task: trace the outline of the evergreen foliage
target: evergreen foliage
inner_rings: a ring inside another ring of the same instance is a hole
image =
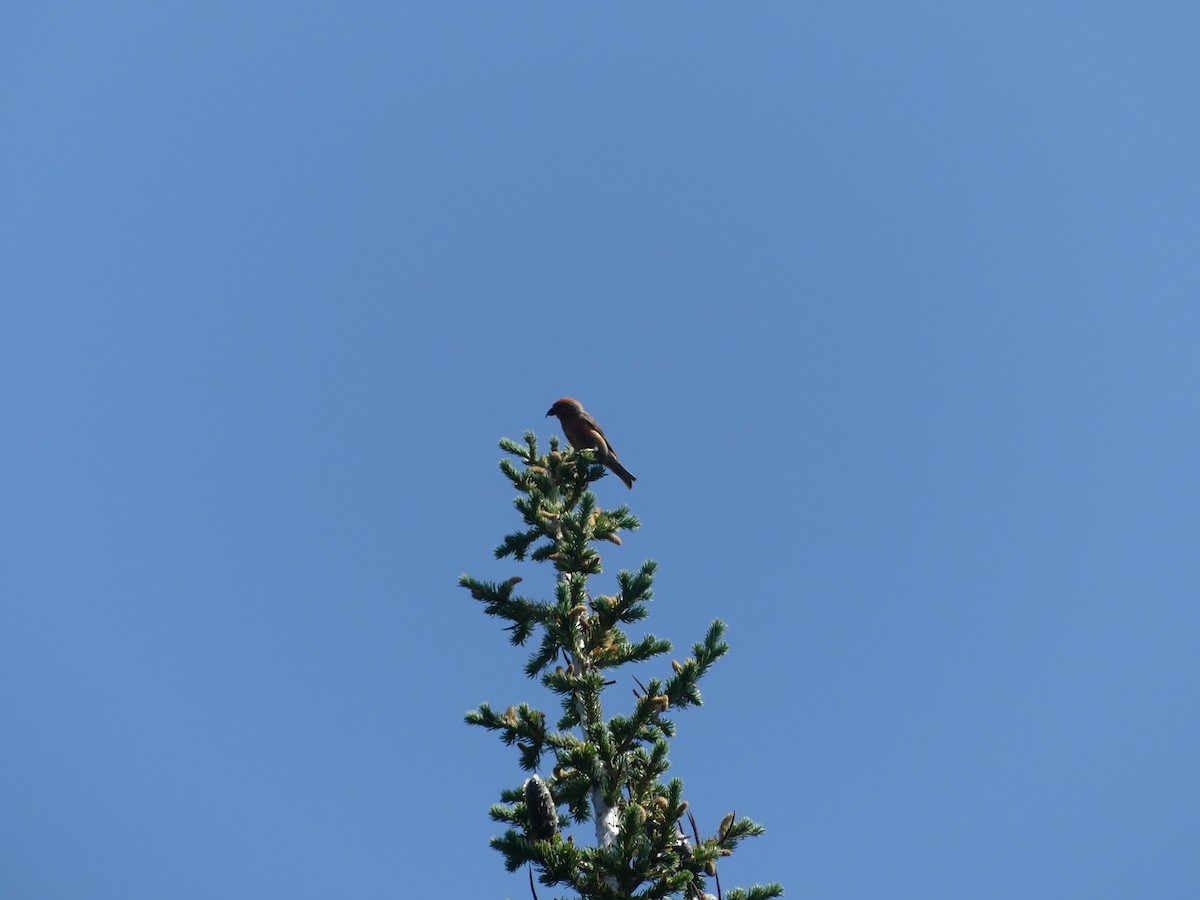
[[[524,444],[505,438],[499,444],[515,460],[504,457],[499,466],[519,493],[514,502],[524,526],[506,537],[495,550],[496,557],[552,563],[558,575],[553,600],[536,600],[514,593],[521,577],[494,584],[462,575],[460,582],[489,614],[505,621],[513,645],[534,644],[524,670],[561,699],[561,714],[551,728],[545,713],[522,703],[498,713],[486,703],[467,713],[466,722],[497,732],[504,744],[517,747],[520,768],[533,773],[550,757],[551,775],[531,777],[501,793],[501,801],[490,809],[491,818],[510,827],[491,844],[503,854],[509,872],[531,864],[543,885],[566,887],[583,900],[621,900],[682,897],[695,899],[722,895],[716,867],[746,837],[762,834],[763,826],[729,812],[712,835],[701,837],[677,777],[663,781],[669,768],[668,739],[676,734],[670,712],[702,704],[697,682],[727,650],[723,622],[716,620],[685,662],[672,661],[670,676],[640,684],[631,712],[605,718],[601,701],[615,668],[668,654],[672,644],[650,634],[633,641],[623,627],[647,617],[656,563],[646,560],[636,572],[620,571],[613,595],[592,594],[587,580],[601,572],[600,540],[621,544],[621,534],[641,525],[626,505],[609,511],[599,507],[589,485],[606,474],[591,451],[562,450],[553,436],[548,454],[539,454],[536,436],[527,431]],[[780,884],[725,891],[726,900],[765,900],[783,895]],[[595,823],[596,846],[586,848],[561,832],[562,826],[591,820]],[[715,881],[717,895],[708,894],[709,879]]]

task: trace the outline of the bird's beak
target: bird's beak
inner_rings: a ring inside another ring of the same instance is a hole
[[[552,415],[554,415],[554,409],[553,407],[546,413],[546,417],[548,417]]]

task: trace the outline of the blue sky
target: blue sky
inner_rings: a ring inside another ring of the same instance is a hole
[[[459,575],[524,578],[531,594],[550,591],[551,573],[490,555],[515,518],[496,439],[557,430],[542,414],[558,396],[578,396],[603,424],[638,483],[632,494],[608,477],[596,488],[604,505],[629,501],[645,527],[605,555],[604,580],[651,557],[661,564],[649,629],[685,650],[720,616],[733,649],[704,683],[706,707],[681,714],[671,760],[701,823],[711,829],[733,807],[768,827],[722,869],[724,886],[779,879],[793,898],[1193,898],[1200,892],[1200,474],[1200,253],[1200,12],[1187,3],[527,3],[9,3],[0,26],[0,493],[0,893],[11,898],[528,897],[525,874],[504,874],[486,808],[522,777],[513,752],[461,721],[476,703],[555,702],[520,672],[525,657],[454,583]],[[618,684],[608,711],[632,696]]]

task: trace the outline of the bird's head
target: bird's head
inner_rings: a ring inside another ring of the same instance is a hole
[[[557,400],[547,412],[545,416],[580,415],[584,410],[577,400],[567,397]]]

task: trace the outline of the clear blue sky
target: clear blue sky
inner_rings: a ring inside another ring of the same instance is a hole
[[[598,587],[650,556],[661,566],[649,629],[686,651],[715,616],[728,620],[732,651],[705,683],[706,707],[682,714],[672,759],[698,817],[710,830],[730,808],[767,825],[723,870],[725,886],[779,879],[793,898],[1194,898],[1200,894],[1200,20],[1195,3],[14,3],[0,13],[0,895],[12,899],[529,897],[525,874],[504,874],[486,808],[522,777],[513,752],[461,720],[476,703],[555,702],[519,672],[525,657],[454,581],[523,575],[532,594],[549,592],[551,573],[490,556],[515,519],[496,439],[557,430],[542,414],[562,394],[579,397],[604,425],[639,484],[599,483],[601,503],[631,502],[645,527],[607,555]]]

